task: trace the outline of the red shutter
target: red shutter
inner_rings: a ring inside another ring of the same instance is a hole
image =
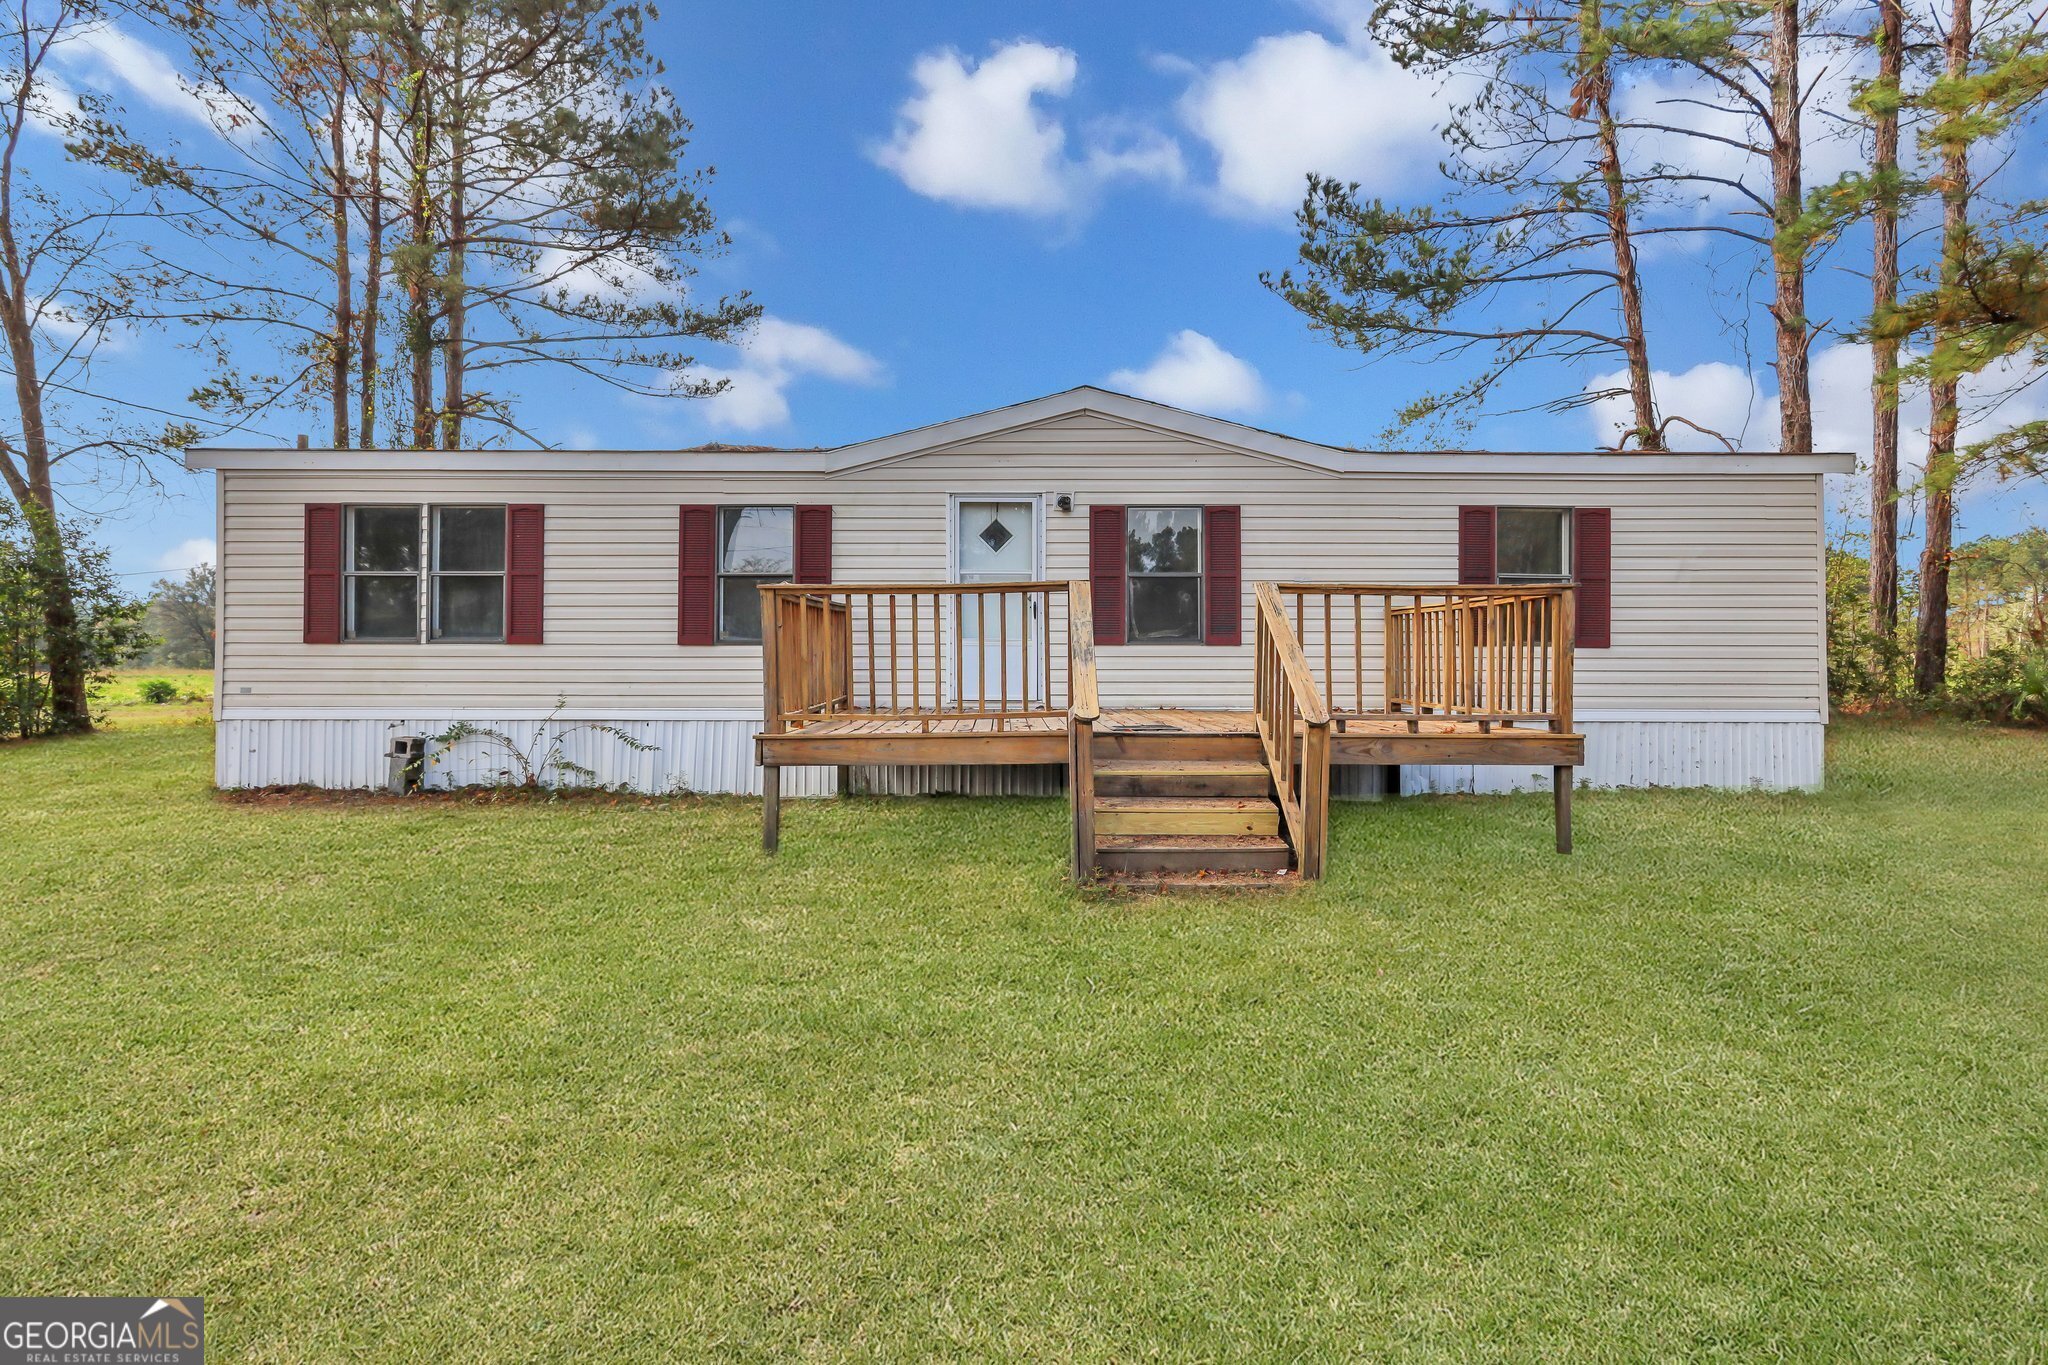
[[[678,644],[683,645],[712,645],[715,641],[716,558],[716,508],[710,505],[687,505],[680,509],[679,552]]]
[[[1573,512],[1573,575],[1575,582],[1575,646],[1579,648],[1607,648],[1611,646],[1611,599],[1612,593],[1611,510],[1602,508],[1579,508]]]
[[[1242,590],[1241,509],[1236,506],[1210,506],[1203,510],[1203,562],[1205,605],[1204,644],[1232,646],[1242,644]]]
[[[1466,584],[1487,584],[1497,582],[1496,555],[1496,508],[1489,506],[1465,506],[1458,510],[1458,582]]]
[[[832,580],[832,508],[828,505],[797,505],[794,510],[794,581],[803,584],[829,584]]]
[[[518,645],[538,645],[543,644],[544,569],[545,565],[544,512],[543,505],[510,505],[506,511],[507,579],[506,643]]]
[[[1124,506],[1099,505],[1089,508],[1089,573],[1096,645],[1123,645],[1126,639],[1126,510]]]
[[[302,641],[307,644],[335,644],[342,639],[343,507],[338,504],[308,504],[304,506],[304,535]]]

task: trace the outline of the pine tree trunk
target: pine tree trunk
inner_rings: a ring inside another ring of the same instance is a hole
[[[353,366],[350,351],[354,336],[352,265],[350,255],[350,208],[351,189],[344,133],[347,81],[345,76],[337,76],[329,124],[329,141],[335,301],[329,361],[333,449],[347,449],[350,443],[350,384]]]
[[[418,449],[432,449],[436,416],[432,389],[433,333],[432,265],[435,249],[431,231],[431,199],[424,166],[416,161],[409,188],[408,210],[410,259],[406,273],[407,310],[405,331],[411,370],[411,447]],[[424,130],[414,135],[424,143]]]
[[[434,317],[432,279],[437,250],[432,221],[431,153],[433,137],[433,106],[428,87],[430,79],[423,26],[417,24],[412,34],[411,89],[407,123],[409,153],[407,207],[409,237],[404,274],[407,302],[405,333],[410,362],[411,419],[410,444],[415,449],[433,449],[436,420],[432,383]]]
[[[465,409],[466,281],[467,183],[467,125],[470,114],[463,89],[464,30],[457,24],[451,64],[451,88],[445,106],[445,123],[449,139],[449,184],[447,198],[447,266],[442,291],[444,316],[443,369],[443,400],[441,418],[441,443],[444,450],[460,450]]]
[[[1901,348],[1895,339],[1880,338],[1872,341],[1872,388],[1873,434],[1870,480],[1871,538],[1868,588],[1873,631],[1889,640],[1897,627],[1899,574],[1898,551],[1899,386],[1895,376]],[[1895,105],[1903,72],[1904,0],[1880,0],[1879,85],[1888,89],[1887,104],[1875,113],[1873,171],[1880,186],[1873,217],[1873,315],[1896,304],[1899,286],[1899,204],[1893,186],[1898,172],[1899,120]]]
[[[1632,242],[1627,189],[1622,171],[1617,132],[1611,109],[1611,82],[1604,62],[1598,72],[1596,102],[1599,123],[1600,169],[1606,193],[1606,220],[1615,263],[1624,346],[1632,409],[1640,450],[1665,451],[1667,443],[1656,415],[1638,265]]]
[[[359,379],[357,434],[361,448],[376,447],[380,374],[379,333],[381,310],[385,205],[383,196],[382,147],[385,131],[387,68],[381,53],[378,60],[378,77],[374,84],[366,169],[364,275],[358,346]]]
[[[1953,378],[1937,378],[1930,388],[1932,413],[1926,469],[1926,526],[1920,565],[1920,597],[1914,656],[1914,687],[1923,697],[1940,691],[1945,682],[1949,640],[1948,620],[1950,560],[1953,542],[1955,485],[1960,472],[1955,458],[1959,425],[1959,383]],[[1943,289],[1957,288],[1968,246],[1970,179],[1967,138],[1955,132],[1944,145],[1940,181],[1943,198],[1943,230],[1940,275]],[[1950,30],[1945,44],[1948,76],[1958,81],[1967,75],[1973,40],[1971,0],[1954,0]]]
[[[1920,564],[1919,612],[1914,652],[1913,685],[1918,694],[1931,697],[1944,687],[1949,641],[1949,593],[1954,524],[1954,495],[1952,487],[1929,486],[1925,499],[1926,521]],[[1954,385],[1950,384],[1947,411],[1950,416],[1945,440],[1954,445]],[[1930,431],[1930,445],[1943,438],[1938,431]],[[1943,420],[1937,415],[1937,428]]]
[[[1770,48],[1772,109],[1773,246],[1774,296],[1772,311],[1776,325],[1776,351],[1781,413],[1780,450],[1809,452],[1814,446],[1807,348],[1808,334],[1804,294],[1805,247],[1786,241],[1785,231],[1796,223],[1804,209],[1799,69],[1800,17],[1797,0],[1775,0],[1772,12]]]

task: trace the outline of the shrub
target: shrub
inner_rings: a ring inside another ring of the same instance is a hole
[[[2048,724],[2048,653],[2011,646],[1991,651],[1982,657],[1953,657],[1948,670],[1944,709],[1962,717],[1997,722]]]
[[[1868,560],[1859,555],[1831,546],[1827,557],[1826,593],[1827,607],[1827,678],[1830,697],[1837,704],[1864,705],[1901,698],[1908,692],[1911,652],[1911,600],[1905,601],[1899,628],[1888,637],[1872,627],[1867,589]]]
[[[144,702],[155,705],[164,705],[180,699],[180,690],[175,683],[166,679],[149,679],[140,683],[139,690],[141,698]]]
[[[619,727],[595,721],[562,724],[559,717],[569,702],[563,695],[525,744],[499,729],[460,720],[427,739],[435,746],[429,764],[437,767],[464,743],[476,744],[487,762],[493,754],[500,765],[492,772],[496,781],[484,784],[536,791],[595,785],[595,771],[569,758],[564,749],[571,737],[586,732],[605,735],[632,752],[657,752],[657,747],[646,743]]]

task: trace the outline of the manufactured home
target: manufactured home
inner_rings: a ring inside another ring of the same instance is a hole
[[[651,791],[760,793],[772,845],[783,798],[844,791],[1070,794],[1078,866],[1320,866],[1320,814],[1329,796],[1553,787],[1564,818],[1573,785],[1810,788],[1822,783],[1825,688],[1823,476],[1853,468],[1849,455],[1385,452],[1326,446],[1088,387],[849,446],[798,449],[722,446],[643,451],[193,449],[187,464],[218,474],[217,782],[222,786],[382,786],[394,737],[435,735],[459,719],[525,736],[550,723],[597,781]],[[430,764],[430,784],[478,781],[485,758],[454,749]]]

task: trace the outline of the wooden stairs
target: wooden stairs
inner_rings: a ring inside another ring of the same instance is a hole
[[[1283,836],[1280,813],[1258,739],[1252,734],[1151,734],[1123,731],[1098,734],[1095,741],[1094,790],[1095,871],[1112,877],[1148,879],[1283,873],[1293,865],[1293,852]]]

